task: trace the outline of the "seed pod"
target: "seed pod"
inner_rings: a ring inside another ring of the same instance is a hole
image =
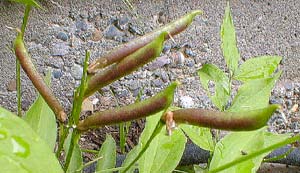
[[[195,16],[202,13],[200,10],[196,10],[172,22],[167,25],[143,36],[137,38],[129,42],[118,47],[102,57],[99,58],[89,66],[88,73],[92,74],[96,73],[98,69],[103,68],[107,66],[116,62],[118,62],[124,58],[150,42],[157,37],[163,32],[167,32],[172,36],[176,35],[184,30],[190,25],[193,20]],[[169,39],[169,35],[165,35],[165,39]]]
[[[178,84],[177,82],[174,82],[163,91],[152,97],[146,100],[135,103],[127,106],[121,107],[114,109],[96,113],[79,122],[77,128],[82,131],[92,128],[106,125],[115,124],[142,118],[156,113],[169,107],[170,105],[173,101],[174,91]]]
[[[204,127],[235,131],[239,131],[254,130],[265,126],[272,114],[279,106],[277,105],[269,105],[268,107],[261,109],[254,110],[245,112],[221,112],[202,109],[193,109],[195,108],[187,109],[182,109],[173,111],[173,118],[176,123],[184,123]],[[162,117],[163,121],[166,121],[166,117]]]
[[[19,33],[14,43],[14,48],[16,57],[18,58],[23,69],[35,87],[39,92],[60,121],[63,122],[66,120],[67,116],[59,102],[54,95],[52,91],[46,84],[44,80],[39,74],[36,70],[27,51],[23,41],[21,33]]]
[[[89,96],[95,92],[96,91],[103,87],[124,76],[129,74],[145,64],[149,62],[158,56],[159,56],[162,50],[164,39],[167,34],[166,32],[162,32],[158,37],[148,44],[142,48],[138,50],[132,54],[124,58],[123,60],[116,64],[114,64],[100,72],[90,77],[87,87],[85,91],[85,98]]]

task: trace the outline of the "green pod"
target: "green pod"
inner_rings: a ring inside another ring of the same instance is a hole
[[[60,121],[63,122],[66,120],[67,116],[58,100],[56,98],[51,89],[48,87],[43,78],[37,71],[34,66],[33,62],[31,60],[30,56],[27,51],[22,38],[22,34],[20,32],[14,42],[14,48],[15,54],[19,61],[23,69],[35,87],[39,92],[43,98],[44,99]]]
[[[88,72],[91,74],[96,73],[98,69],[104,68],[105,67],[116,62],[118,62],[124,58],[147,44],[157,37],[163,32],[167,32],[172,36],[173,36],[181,32],[187,28],[191,23],[196,15],[198,15],[202,13],[203,12],[199,10],[195,10],[172,22],[154,31],[143,36],[137,38],[129,42],[118,47],[102,57],[99,58],[89,66]],[[167,39],[171,37],[169,35],[165,35],[165,39]]]
[[[162,32],[158,37],[148,44],[142,48],[138,50],[132,54],[126,57],[121,61],[118,63],[113,65],[94,75],[89,78],[86,90],[84,96],[87,97],[91,95],[98,90],[103,87],[111,83],[120,78],[129,74],[145,64],[151,61],[160,55],[161,51],[162,51],[164,39],[167,34],[166,32]]]
[[[106,125],[117,124],[123,122],[129,121],[142,118],[156,113],[165,109],[169,107],[173,101],[174,92],[179,82],[174,82],[164,90],[152,97],[143,101],[138,102],[130,105],[96,113],[79,122],[77,126],[78,130],[84,131],[88,129]]]
[[[195,108],[187,109],[182,109],[173,111],[173,118],[176,123],[184,123],[199,126],[225,130],[236,131],[242,131],[253,130],[258,129],[266,125],[267,121],[268,121],[272,114],[280,106],[276,105],[269,105],[268,107],[260,109],[250,111],[240,112],[221,112],[202,109],[193,109]],[[165,121],[166,117],[163,117],[164,122]]]

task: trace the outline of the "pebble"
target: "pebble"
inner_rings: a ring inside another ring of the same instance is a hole
[[[171,63],[171,60],[167,57],[169,56],[163,55],[165,56],[158,57],[155,61],[148,65],[148,69],[152,71],[156,69],[158,69],[162,67]]]
[[[104,37],[108,39],[116,39],[116,37],[123,37],[125,34],[119,30],[116,26],[112,25],[108,26],[104,31]]]
[[[126,16],[122,16],[120,19],[119,18],[115,24],[117,28],[118,27],[120,30],[125,31],[123,30],[128,30],[128,23],[130,19],[130,18]]]
[[[163,86],[164,82],[160,79],[154,79],[152,82],[152,86],[159,88]]]
[[[166,54],[169,53],[172,47],[171,45],[165,44],[163,48],[162,52]]]
[[[195,65],[195,61],[192,59],[186,59],[185,65],[189,67],[193,67]]]
[[[68,47],[67,43],[57,43],[52,45],[51,54],[53,56],[63,56],[69,53],[69,45]]]
[[[188,56],[193,57],[197,56],[195,55],[197,54],[190,49],[185,49],[185,54]]]
[[[179,98],[179,105],[183,108],[190,108],[194,107],[194,102],[192,98],[188,96],[183,96]]]
[[[177,65],[183,65],[185,60],[185,57],[183,53],[182,52],[178,52],[172,55],[173,59],[173,62]]]
[[[61,70],[54,70],[52,73],[53,77],[57,79],[60,79],[58,78],[62,77],[63,73],[62,74]]]
[[[138,90],[140,87],[138,81],[134,80],[130,83],[129,88],[132,92],[133,91]]]
[[[72,78],[73,76],[76,80],[80,80],[82,76],[82,67],[80,65],[76,64],[71,68],[71,72]]]
[[[164,13],[165,12],[160,11],[159,13],[158,22],[162,24],[165,24],[166,22],[166,17]]]
[[[13,92],[11,91],[16,91],[16,80],[10,80],[7,85],[7,91]]]
[[[80,20],[76,22],[75,25],[77,30],[82,31],[87,31],[88,27],[87,23],[83,20]]]
[[[102,32],[99,30],[97,29],[96,28],[92,34],[92,36],[91,40],[96,42],[101,40],[103,35],[102,36]]]
[[[140,36],[144,35],[144,31],[143,33],[142,29],[138,28],[139,27],[131,23],[129,25],[128,31],[133,34],[140,35]]]
[[[63,41],[67,41],[69,39],[68,35],[64,32],[59,32],[56,36],[56,38],[62,40]]]

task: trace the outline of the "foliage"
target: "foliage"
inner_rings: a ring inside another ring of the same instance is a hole
[[[120,46],[88,66],[89,54],[87,50],[83,70],[83,75],[80,86],[74,91],[74,99],[72,112],[67,124],[63,107],[53,93],[49,86],[50,79],[49,74],[46,81],[38,74],[27,51],[23,38],[28,17],[31,6],[40,7],[34,0],[13,0],[26,5],[23,25],[15,41],[15,53],[22,67],[40,94],[23,119],[0,107],[0,165],[6,165],[4,172],[45,172],[45,167],[47,172],[79,172],[90,163],[83,164],[82,152],[79,143],[80,135],[89,129],[146,117],[146,124],[138,143],[128,154],[121,168],[115,168],[116,160],[116,141],[108,134],[98,153],[96,172],[133,172],[136,168],[141,172],[172,172],[176,169],[183,154],[188,137],[198,146],[211,152],[211,161],[205,171],[212,172],[256,172],[265,156],[271,151],[279,147],[299,140],[299,136],[292,136],[288,134],[278,135],[266,131],[265,123],[278,106],[268,104],[270,93],[281,73],[275,71],[282,58],[277,56],[263,56],[249,59],[242,64],[236,42],[235,30],[229,5],[225,8],[225,14],[221,28],[221,49],[230,74],[228,74],[214,64],[205,64],[198,72],[201,84],[214,104],[220,111],[215,111],[195,108],[191,109],[183,109],[171,107],[176,87],[180,82],[175,82],[158,94],[148,99],[125,106],[96,113],[80,121],[81,106],[84,99],[103,87],[122,77],[127,75],[159,56],[165,40],[187,28],[195,17],[202,12],[196,10],[153,32]],[[206,127],[244,132],[233,132],[219,140],[213,138],[210,129]],[[232,80],[237,80],[242,83],[234,97],[232,93]],[[55,116],[59,122],[58,144],[56,141],[57,135],[57,127]],[[57,144],[56,155],[55,159],[54,150]],[[59,166],[58,158],[63,163]],[[60,157],[64,150],[64,158]]]

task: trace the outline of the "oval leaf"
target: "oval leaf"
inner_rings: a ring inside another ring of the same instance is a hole
[[[156,136],[144,154],[139,161],[139,171],[145,173],[161,172],[166,173],[171,173],[177,166],[183,154],[185,148],[185,144],[187,140],[185,136],[181,130],[175,130],[170,137],[166,135],[166,130],[163,128],[158,136]]]
[[[223,110],[225,105],[226,105],[229,97],[229,80],[225,73],[216,66],[212,64],[205,64],[198,72],[199,77],[200,75],[200,81],[203,87],[206,91],[208,95],[211,99],[214,104],[221,110]],[[213,82],[215,91],[212,94],[209,90],[209,82]]]
[[[24,119],[26,120],[28,124],[32,127],[41,138],[45,140],[48,145],[49,145],[50,149],[54,150],[57,134],[57,127],[55,115],[51,109],[45,101],[39,93],[39,95],[37,99],[31,106],[27,112]],[[50,82],[51,73],[52,72],[48,73],[45,81],[49,86]]]
[[[47,144],[40,138],[24,120],[20,118],[8,111],[0,107],[0,164],[5,166],[1,168],[1,171],[7,170],[7,172],[53,172],[62,173],[63,171],[59,163],[54,154]]]
[[[102,145],[98,155],[99,159],[101,157],[97,164],[96,171],[99,171],[107,169],[114,168],[116,163],[116,145],[115,141],[111,135],[107,135],[105,142]],[[114,171],[107,171],[107,173],[111,173]]]
[[[260,57],[252,58],[244,62],[239,68],[237,72],[234,77],[236,79],[245,82],[249,81],[249,80],[266,78],[271,76],[276,69],[282,58],[278,56],[262,56]]]
[[[221,46],[226,63],[231,72],[234,74],[238,66],[238,62],[240,58],[239,52],[237,46],[236,39],[235,30],[231,14],[230,10],[229,1],[225,10],[225,15],[223,19],[223,22],[221,26],[221,38],[222,42]]]

